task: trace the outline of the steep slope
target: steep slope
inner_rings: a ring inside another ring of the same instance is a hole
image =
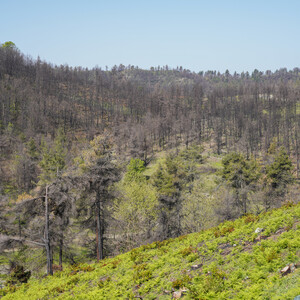
[[[300,204],[283,207],[257,216],[251,215],[245,216],[233,222],[229,221],[208,230],[191,234],[174,239],[149,244],[113,258],[106,259],[97,264],[83,264],[70,267],[61,272],[56,272],[53,277],[48,277],[41,279],[31,279],[27,284],[8,290],[2,290],[3,294],[7,293],[3,299],[51,299],[55,298],[66,299],[168,299],[181,297],[187,299],[291,299],[300,294]]]

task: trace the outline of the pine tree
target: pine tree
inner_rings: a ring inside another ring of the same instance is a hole
[[[255,159],[252,158],[248,160],[240,153],[232,152],[225,156],[222,161],[223,167],[221,174],[222,176],[234,190],[236,195],[236,205],[242,207],[243,213],[247,213],[247,201],[248,203],[247,195],[248,191],[252,189],[258,180],[261,174],[259,166]]]
[[[39,164],[42,170],[40,177],[42,183],[49,183],[55,179],[61,172],[65,168],[66,164],[66,157],[67,153],[66,142],[66,136],[61,128],[57,130],[57,134],[54,140],[54,145],[51,146],[45,142],[43,138],[41,145],[41,160]]]
[[[104,258],[104,242],[103,235],[106,228],[107,207],[108,201],[112,198],[112,194],[109,188],[114,183],[119,180],[119,170],[114,159],[113,153],[109,139],[109,136],[105,136],[100,137],[100,135],[90,142],[91,146],[83,155],[84,159],[80,160],[79,171],[81,171],[78,177],[78,184],[82,186],[83,192],[82,196],[90,199],[91,215],[88,216],[88,220],[83,221],[88,227],[96,227],[96,239],[97,259],[98,261]],[[86,208],[86,203],[83,203],[84,209]]]
[[[266,171],[267,179],[270,185],[273,192],[279,196],[283,196],[286,191],[287,186],[293,182],[293,173],[292,175],[293,166],[291,161],[284,147],[281,147],[280,149],[275,156],[274,161],[273,163],[268,166],[267,165]]]
[[[159,196],[158,197],[160,205],[160,213],[161,211],[160,220],[161,230],[159,238],[164,239],[181,235],[181,192],[187,180],[187,174],[185,170],[185,167],[180,157],[170,154],[166,159],[164,165],[160,165],[156,172],[153,174],[152,181],[153,186],[156,187]]]

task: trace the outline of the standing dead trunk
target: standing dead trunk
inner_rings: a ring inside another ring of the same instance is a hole
[[[62,270],[63,256],[63,233],[62,235],[59,242],[59,265],[61,270]]]
[[[99,246],[98,239],[99,241],[98,228],[98,218],[96,215],[96,248],[97,260],[99,263],[100,257]]]
[[[45,202],[45,243],[47,258],[47,275],[53,275],[52,262],[52,257],[50,241],[49,230],[49,216],[48,197],[48,186],[49,188],[48,184],[46,187]]]
[[[18,219],[19,231],[19,236],[21,239],[21,224],[20,215]]]
[[[103,234],[103,228],[101,212],[101,199],[100,194],[101,193],[97,192],[96,197],[96,217],[97,225],[96,232],[97,238],[96,236],[97,246],[97,261],[102,260],[103,258],[103,237],[102,232]]]
[[[299,169],[300,171],[299,163],[300,165],[299,160],[300,160],[299,157],[300,156],[299,151],[300,153],[299,146],[298,132],[296,128],[295,133],[295,144],[296,160],[296,176],[298,180],[299,178]]]

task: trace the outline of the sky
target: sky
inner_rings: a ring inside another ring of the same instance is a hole
[[[43,60],[58,65],[64,64],[92,68],[96,66],[103,68],[121,64],[132,65],[147,69],[152,67],[168,65],[172,69],[178,66],[197,72],[209,70],[237,72],[258,70],[263,71],[283,68],[292,69],[300,66],[300,0],[140,0],[37,0],[0,0],[0,42],[13,41],[21,52],[35,59],[39,56]]]

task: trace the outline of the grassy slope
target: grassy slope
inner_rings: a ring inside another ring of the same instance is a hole
[[[8,294],[2,299],[50,299],[54,298],[69,299],[131,299],[140,295],[143,299],[172,299],[172,286],[176,291],[183,287],[188,290],[183,299],[291,299],[300,293],[300,269],[282,278],[278,271],[290,263],[300,262],[300,204],[290,207],[285,207],[263,214],[258,217],[252,216],[245,217],[232,222],[226,222],[215,228],[162,242],[157,242],[138,248],[114,258],[106,259],[98,264],[73,266],[44,279],[31,279],[28,284],[23,285],[14,292]],[[264,228],[262,240],[258,240],[259,234],[254,232],[257,227]],[[191,270],[191,265],[203,263],[203,266],[196,270]]]

